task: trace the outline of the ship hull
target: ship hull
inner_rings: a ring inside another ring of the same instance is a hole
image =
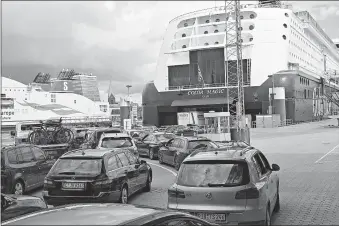
[[[327,101],[323,101],[320,97],[322,92],[328,93],[334,89],[338,92],[338,88],[329,87],[329,84],[324,84],[321,80],[298,71],[282,71],[273,75],[274,85],[273,84],[272,77],[267,79],[262,85],[245,87],[245,114],[251,115],[252,121],[256,121],[256,115],[263,115],[271,113],[269,105],[273,105],[273,113],[280,115],[281,121],[300,122],[312,121],[330,114],[334,111],[338,111],[338,106],[333,105]],[[167,125],[173,125],[177,124],[177,113],[185,111],[200,111],[207,112],[213,110],[217,112],[227,111],[228,107],[228,101],[232,102],[233,96],[228,97],[226,88],[182,90],[159,92],[153,82],[146,84],[142,95],[143,109],[143,123],[149,125],[154,125],[158,126]],[[272,87],[274,91],[274,100],[270,104],[270,93],[272,93]]]

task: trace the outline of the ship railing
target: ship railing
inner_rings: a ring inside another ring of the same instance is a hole
[[[174,86],[170,86],[166,87],[166,90],[181,90],[196,89],[213,88],[226,88],[226,87],[234,88],[238,87],[238,83],[236,82],[229,82],[228,86],[224,83],[205,84],[201,84],[201,85],[198,84],[192,85]],[[247,82],[247,81],[243,83],[244,85],[244,87],[250,86],[250,82]]]

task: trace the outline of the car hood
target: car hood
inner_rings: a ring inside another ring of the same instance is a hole
[[[13,202],[6,210],[18,208],[23,207],[34,207],[43,208],[41,209],[47,208],[47,205],[41,198],[33,196],[26,196],[10,195],[6,195],[13,199]]]

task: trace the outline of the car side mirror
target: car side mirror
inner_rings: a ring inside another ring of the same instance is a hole
[[[144,160],[140,160],[140,164],[146,164],[146,161]]]
[[[272,171],[279,171],[280,169],[279,165],[275,164],[272,164]]]

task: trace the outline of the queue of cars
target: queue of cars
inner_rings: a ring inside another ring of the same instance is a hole
[[[272,213],[280,210],[278,165],[274,164],[270,165],[266,157],[258,150],[243,142],[235,142],[217,143],[205,138],[190,134],[188,129],[181,127],[175,127],[171,133],[167,131],[160,132],[152,130],[135,129],[123,132],[117,129],[98,128],[87,131],[81,149],[73,150],[63,154],[43,176],[43,198],[45,203],[55,206],[74,203],[95,203],[118,202],[126,204],[130,196],[140,191],[150,192],[153,179],[153,172],[151,166],[145,161],[139,159],[139,155],[154,159],[158,158],[159,163],[172,165],[178,172],[175,182],[168,190],[168,210],[157,210],[153,208],[138,207],[126,205],[122,206],[113,204],[74,205],[70,206],[56,207],[56,214],[64,212],[63,219],[57,224],[89,224],[103,217],[110,218],[106,221],[100,221],[100,224],[129,225],[198,225],[231,224],[270,225]],[[59,218],[54,213],[55,208],[51,213],[43,211],[39,214],[26,216],[5,222],[5,224],[45,224],[48,217]],[[128,210],[134,213],[126,216],[122,213]],[[34,159],[38,158],[34,151],[32,145],[31,149]],[[3,162],[9,162],[6,153]],[[18,154],[23,155],[21,150]]]

